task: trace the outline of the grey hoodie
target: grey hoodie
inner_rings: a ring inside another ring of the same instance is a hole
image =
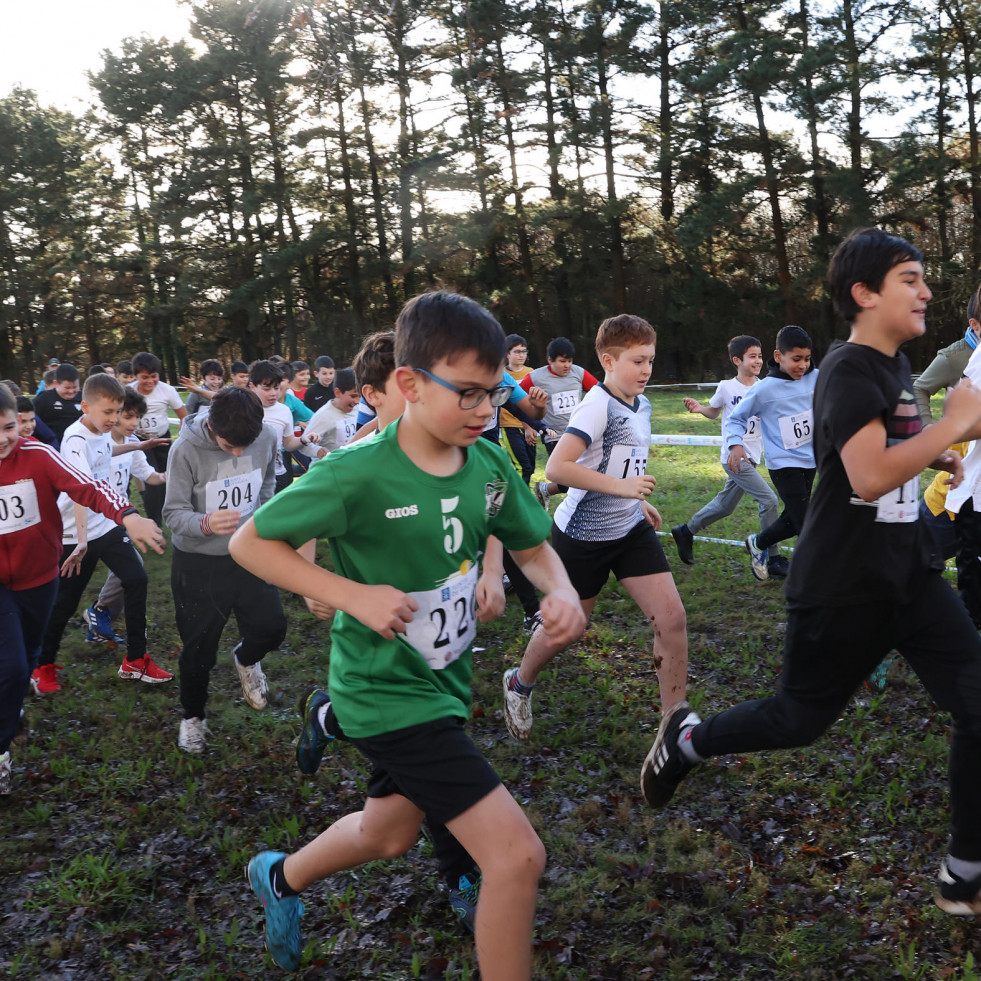
[[[206,535],[200,526],[203,515],[219,510],[239,510],[243,522],[260,505],[272,497],[275,490],[275,461],[278,439],[271,426],[264,424],[261,435],[236,458],[218,446],[206,425],[208,411],[202,408],[192,417],[187,418],[169,453],[166,492],[163,514],[164,521],[172,531],[172,543],[179,551],[213,555],[227,555],[230,535]]]

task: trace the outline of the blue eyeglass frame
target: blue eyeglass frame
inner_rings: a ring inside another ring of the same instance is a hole
[[[499,407],[508,401],[512,390],[510,386],[503,385],[488,389],[477,387],[462,389],[424,369],[417,368],[411,370],[424,374],[427,378],[456,393],[459,397],[459,407],[466,410],[473,409],[479,406],[485,398],[489,398],[492,406]],[[465,396],[481,393],[476,401],[471,404],[464,405]]]

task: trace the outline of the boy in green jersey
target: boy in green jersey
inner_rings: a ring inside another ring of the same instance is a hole
[[[373,763],[364,810],[345,816],[295,854],[261,853],[249,863],[249,881],[266,910],[266,943],[278,965],[293,970],[301,963],[300,891],[330,874],[374,860],[403,854],[414,844],[424,818],[443,823],[476,860],[483,877],[476,919],[477,954],[483,981],[517,981],[531,976],[531,939],[538,879],[544,866],[544,849],[527,818],[463,730],[470,704],[471,646],[478,620],[494,600],[486,579],[478,586],[478,564],[490,536],[503,542],[544,596],[541,606],[545,630],[556,642],[571,643],[585,627],[580,604],[560,561],[546,542],[549,522],[501,449],[479,436],[509,390],[500,384],[505,348],[505,333],[487,311],[464,297],[437,291],[409,301],[396,322],[396,383],[407,401],[404,415],[376,438],[335,451],[279,497],[269,502],[231,539],[231,555],[245,567],[281,587],[338,610],[333,626],[329,685],[334,712],[346,735]],[[328,538],[337,574],[315,566],[308,560],[310,541]]]

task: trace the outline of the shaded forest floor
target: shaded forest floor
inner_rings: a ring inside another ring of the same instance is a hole
[[[534,737],[524,747],[508,739],[501,715],[500,673],[518,660],[525,638],[513,597],[505,617],[478,633],[472,734],[539,830],[549,855],[537,910],[535,977],[554,979],[978,979],[981,926],[943,915],[932,903],[936,871],[946,845],[948,726],[904,665],[892,668],[884,693],[859,692],[843,718],[811,749],[713,760],[695,772],[666,811],[651,813],[640,798],[637,772],[658,727],[658,699],[647,624],[612,582],[583,641],[556,661],[536,688]],[[14,793],[0,800],[0,974],[7,977],[100,981],[113,978],[246,979],[280,975],[263,950],[260,912],[241,871],[257,849],[292,849],[362,802],[367,770],[354,749],[343,745],[331,750],[316,778],[302,778],[294,765],[295,697],[306,685],[326,680],[330,638],[298,599],[286,599],[291,631],[282,648],[264,661],[275,699],[263,714],[245,707],[230,656],[235,634],[228,629],[211,685],[209,750],[199,758],[178,751],[177,685],[147,686],[116,679],[119,653],[85,643],[81,626],[72,627],[60,654],[63,690],[53,697],[28,699],[29,739],[14,749]],[[476,978],[473,943],[451,914],[425,838],[405,858],[340,875],[308,891],[302,979]],[[778,678],[785,613],[780,584],[755,582],[740,548],[696,543],[696,566],[681,566],[669,537],[665,544],[689,615],[691,701],[704,712],[771,692]],[[652,463],[665,528],[686,519],[721,486],[716,449],[654,448]],[[168,579],[169,557],[149,557],[151,653],[175,671],[178,646]],[[655,394],[655,430],[715,433],[718,427],[677,412],[678,392]],[[753,529],[755,506],[748,502],[706,533],[736,540]]]

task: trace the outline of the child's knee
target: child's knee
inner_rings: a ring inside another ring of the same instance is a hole
[[[655,614],[650,619],[656,635],[665,641],[686,636],[687,628],[687,619],[685,610],[680,598]]]
[[[512,882],[519,881],[531,886],[536,886],[545,868],[547,858],[544,846],[534,829],[529,826],[517,839],[512,839],[489,866],[482,867],[482,876],[493,878],[498,875]]]

